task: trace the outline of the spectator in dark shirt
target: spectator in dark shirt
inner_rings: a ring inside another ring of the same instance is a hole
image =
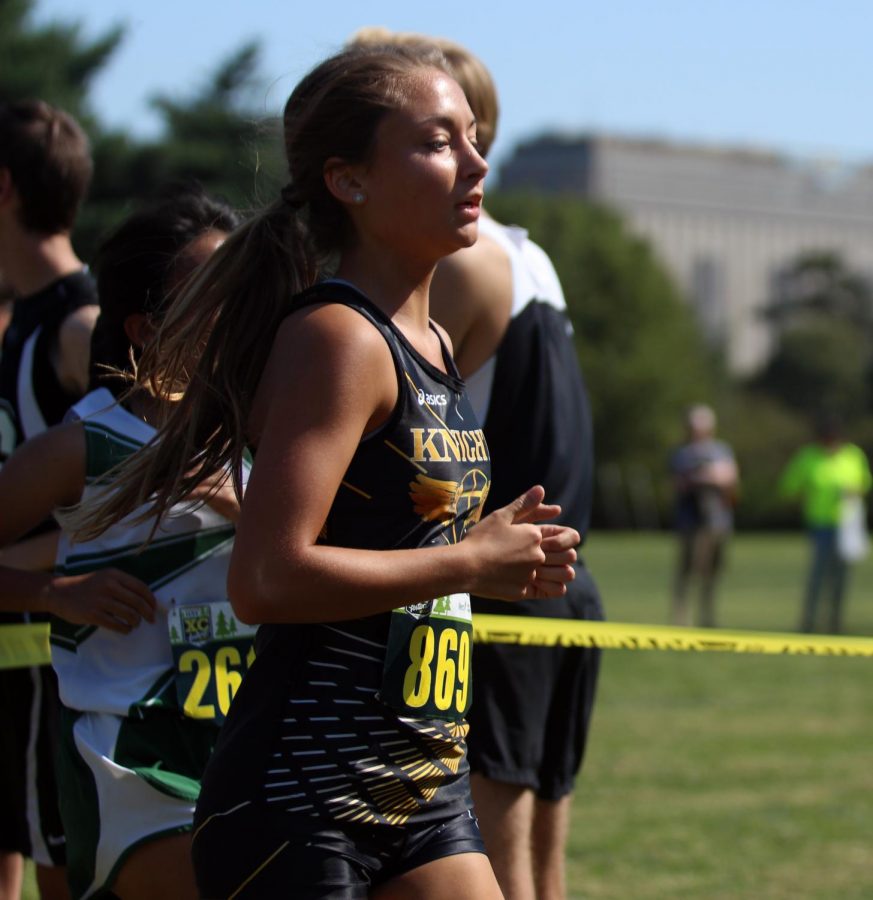
[[[714,411],[706,405],[698,404],[688,410],[685,417],[686,441],[672,452],[670,463],[676,499],[674,524],[679,538],[679,550],[673,596],[672,619],[676,625],[691,625],[691,613],[688,596],[692,581],[698,581],[700,600],[696,622],[703,627],[715,627],[715,587],[722,566],[725,548],[733,528],[733,511],[739,479],[738,468],[730,445],[715,438],[716,418]]]

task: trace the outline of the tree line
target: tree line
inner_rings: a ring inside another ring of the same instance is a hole
[[[499,220],[523,223],[553,259],[564,286],[581,366],[591,397],[599,478],[595,499],[594,525],[656,525],[669,523],[670,489],[665,462],[671,447],[681,439],[681,414],[686,405],[704,400],[719,410],[722,434],[735,448],[743,473],[743,490],[737,512],[740,526],[774,527],[796,522],[796,515],[775,497],[774,482],[788,455],[809,436],[809,412],[823,406],[840,412],[850,437],[873,452],[873,292],[870,283],[828,251],[809,254],[789,265],[764,307],[777,339],[775,353],[764,370],[744,382],[730,377],[718,353],[704,341],[690,306],[647,241],[631,233],[617,212],[576,199],[490,192],[486,205]],[[0,101],[38,97],[66,109],[80,121],[91,138],[95,167],[93,186],[73,237],[79,253],[88,260],[101,237],[140,201],[180,181],[195,179],[245,213],[272,198],[285,179],[279,123],[256,112],[264,92],[259,45],[250,42],[217,64],[205,84],[178,98],[156,93],[151,102],[162,122],[161,136],[147,141],[105,125],[91,98],[92,83],[124,40],[123,27],[109,27],[97,38],[85,39],[79,22],[35,24],[35,0],[5,0],[0,6]]]

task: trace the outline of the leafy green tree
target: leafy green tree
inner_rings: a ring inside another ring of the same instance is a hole
[[[265,198],[273,196],[282,178],[281,146],[270,123],[265,121],[258,104],[262,83],[258,73],[260,51],[257,43],[246,44],[219,64],[204,86],[180,97],[158,96],[152,100],[165,125],[159,138],[145,143],[123,132],[106,130],[90,103],[89,90],[94,77],[103,68],[123,38],[123,28],[115,25],[94,41],[84,40],[79,23],[35,24],[33,17],[35,0],[1,0],[0,5],[0,99],[41,98],[70,112],[80,121],[91,139],[95,168],[91,191],[77,223],[74,239],[78,252],[87,260],[98,242],[135,204],[173,183],[195,179],[209,191],[244,210],[259,206]]]
[[[766,308],[765,316],[772,322],[779,333],[799,325],[820,323],[822,316],[834,317],[868,331],[873,329],[873,287],[866,277],[849,269],[840,255],[828,249],[803,253],[788,267],[777,281],[777,287]]]
[[[790,456],[811,438],[810,424],[805,417],[768,394],[736,384],[732,390],[722,395],[719,410],[720,433],[728,436],[738,462],[741,478],[736,513],[737,528],[797,527],[796,505],[783,499],[776,488],[780,475]]]
[[[103,134],[94,146],[95,180],[88,205],[83,212],[77,233],[84,248],[93,248],[103,233],[135,203],[174,183],[197,180],[210,192],[244,211],[261,206],[266,198],[274,197],[283,178],[280,146],[273,123],[255,114],[261,81],[257,74],[260,52],[258,45],[250,42],[220,63],[203,87],[184,97],[156,96],[152,101],[165,123],[160,138],[147,143],[137,142],[122,133]]]
[[[812,413],[829,410],[851,421],[861,415],[869,405],[868,373],[870,364],[869,337],[846,321],[817,315],[805,322],[789,329],[782,335],[778,349],[766,368],[760,382],[767,392],[795,410]]]
[[[162,179],[195,178],[239,207],[248,208],[261,202],[265,196],[273,197],[282,175],[281,147],[275,122],[255,115],[263,87],[258,71],[260,52],[258,43],[248,43],[219,64],[204,87],[187,99],[175,99],[161,94],[152,101],[165,123],[164,141],[148,149],[159,159]]]
[[[787,268],[767,306],[765,316],[774,326],[776,350],[757,381],[757,386],[793,409],[803,412],[829,410],[852,420],[862,415],[870,406],[871,338],[873,334],[873,288],[865,277],[850,270],[836,253],[823,251],[804,254]]]

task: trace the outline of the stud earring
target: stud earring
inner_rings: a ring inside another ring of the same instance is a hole
[[[364,203],[366,196],[363,192],[358,192],[353,195],[353,201],[356,205],[360,205]]]

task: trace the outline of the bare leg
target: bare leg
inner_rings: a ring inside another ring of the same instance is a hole
[[[494,873],[507,900],[534,900],[536,895],[533,874],[532,835],[535,796],[530,788],[496,781],[474,774],[471,778],[474,809]]]
[[[371,892],[371,900],[409,900],[413,898],[426,898],[430,900],[503,900],[503,896],[487,857],[480,853],[462,853],[432,861],[392,880]]]
[[[148,842],[134,851],[124,864],[111,889],[123,900],[195,900],[198,896],[191,859],[191,834],[180,834]]]
[[[67,879],[66,866],[51,866],[36,865],[36,879],[39,890],[40,900],[70,900],[70,894]]]
[[[18,852],[2,851],[0,855],[0,900],[20,900],[24,867],[23,857]]]
[[[565,852],[569,829],[569,821],[572,795],[568,795],[556,801],[535,800],[533,834],[533,866],[537,900],[566,900],[566,879]]]

